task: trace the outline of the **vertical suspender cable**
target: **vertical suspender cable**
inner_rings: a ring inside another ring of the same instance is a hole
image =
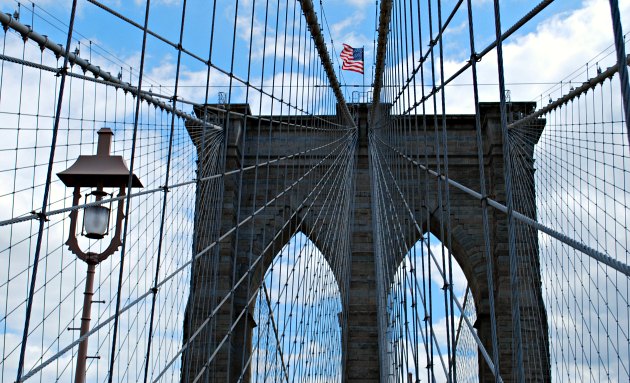
[[[223,138],[223,166],[222,171],[225,173],[229,155],[228,148],[230,138],[230,125],[232,116],[231,109],[231,104],[233,93],[233,79],[236,43],[237,26],[239,6],[239,0],[236,0],[234,6],[234,14],[232,43],[230,65],[230,70],[227,100],[227,108],[225,128],[225,134]],[[233,284],[240,277],[237,273],[238,263],[238,244],[240,231],[240,227],[237,225],[234,232],[233,246],[231,246],[232,258],[232,267],[231,271]],[[232,361],[233,348],[232,344],[234,340],[232,331],[228,331],[227,336],[227,380],[231,383],[232,373]],[[233,321],[235,317],[234,312],[234,307],[237,293],[234,286],[231,286],[232,292],[230,297],[229,314],[230,321]],[[238,222],[240,218],[241,201],[239,188],[237,194],[235,204],[236,206],[235,213],[236,219],[233,221]],[[227,179],[224,178],[223,192],[225,192]],[[232,144],[238,146],[238,141]],[[242,178],[242,172],[239,172],[240,178]],[[240,167],[244,166],[241,162]]]
[[[441,166],[440,141],[440,136],[438,133],[438,117],[436,91],[433,90],[430,95],[432,100],[433,108],[434,141],[435,151],[435,169],[438,174],[442,174]],[[429,37],[429,51],[427,52],[430,56],[431,67],[431,82],[435,90],[436,77],[435,74],[435,48],[437,41],[433,34],[433,28],[431,0],[427,0],[427,5]],[[445,238],[444,225],[444,207],[442,185],[442,178],[436,178],[436,184],[437,210],[439,210],[439,231],[441,239],[441,244],[442,254],[445,250],[443,240]],[[429,289],[428,297],[429,303],[429,327],[431,332],[434,332],[433,325],[433,301],[432,286],[431,282],[432,267],[430,262],[428,268],[429,276],[427,282]],[[429,232],[429,239],[427,242],[427,249],[430,250],[430,237],[431,233]],[[431,357],[433,361],[433,357],[433,342],[431,345]],[[438,359],[441,360],[441,357],[438,352]],[[443,187],[449,187],[445,183]],[[435,363],[431,362],[432,368]],[[438,28],[438,34],[441,32]],[[432,374],[434,375],[433,369]]]
[[[124,220],[123,236],[120,259],[118,283],[116,297],[115,316],[114,320],[109,370],[108,375],[108,383],[113,383],[113,374],[116,351],[119,317],[119,313],[121,302],[121,294],[123,278],[125,256],[128,234],[129,218]],[[135,162],[135,154],[137,143],[137,133],[139,121],[140,107],[142,99],[136,96],[136,101],[132,142],[131,157],[129,171],[129,178],[127,188],[127,194],[125,204],[125,217],[129,217],[130,207],[130,200],[134,166]],[[142,88],[142,84],[145,60],[147,34],[150,5],[150,0],[147,0],[145,11],[145,16],[143,32],[143,37],[137,90],[140,92]]]
[[[251,70],[255,14],[256,4],[256,0],[252,0],[250,28],[248,56],[246,81],[249,83],[251,76]],[[239,176],[239,211],[243,184],[243,168],[245,165],[245,146],[248,123],[248,116],[246,112],[242,122],[242,127],[243,131],[242,136],[243,147],[241,151],[241,156],[240,160],[241,166],[241,170]],[[245,358],[246,354],[251,353],[251,350],[242,352],[241,364],[242,369],[238,379],[242,380],[245,373],[249,368],[249,362]],[[250,240],[247,249],[247,264],[248,268],[252,268],[253,241]],[[246,287],[247,295],[248,300],[252,294],[251,283],[252,277],[248,272]],[[245,308],[245,314],[243,319],[245,323],[244,327],[247,328],[247,322],[250,315],[250,306],[248,303]],[[249,331],[245,330],[243,345],[248,345]],[[246,87],[245,102],[249,106],[249,97],[250,87]],[[251,224],[250,235],[253,237],[255,217],[254,217]],[[238,238],[235,242],[238,247]],[[236,216],[240,216],[240,211]]]
[[[40,258],[44,227],[46,220],[45,215],[47,208],[51,182],[52,182],[52,173],[61,113],[67,71],[69,48],[72,38],[77,1],[73,0],[64,56],[64,62],[62,67],[59,93],[54,121],[48,166],[41,211],[39,215],[39,226],[37,240],[33,262],[33,268],[26,309],[24,328],[20,350],[16,382],[21,380],[24,367],[24,361],[28,337],[33,298],[35,291],[39,258]]]
[[[617,54],[617,63],[619,70],[620,84],[623,102],[625,121],[629,144],[630,142],[630,87],[628,69],[626,63],[625,43],[622,26],[620,18],[620,14],[618,0],[609,0],[610,5],[614,36],[615,46]]]
[[[455,351],[454,347],[455,339],[454,331],[455,327],[454,320],[453,290],[452,269],[452,237],[451,214],[449,175],[448,148],[448,140],[446,122],[446,109],[444,65],[444,52],[442,12],[442,2],[437,0],[437,9],[439,38],[439,62],[441,94],[441,127],[443,140],[444,186],[444,197],[446,201],[446,238],[442,238],[442,260],[445,277],[444,282],[444,290],[446,325],[447,349],[449,361],[449,372],[448,381],[457,381],[455,362]],[[447,261],[444,259],[446,255],[444,249],[444,244],[449,250]],[[462,4],[460,0],[457,4]]]
[[[147,344],[143,382],[147,383],[154,324],[155,309],[157,297],[159,279],[159,275],[164,237],[164,229],[168,196],[168,189],[173,147],[173,142],[175,119],[175,114],[171,113],[170,131],[166,165],[166,171],[163,188],[162,208],[161,212],[159,233],[155,272],[150,313],[149,328],[147,336]],[[179,86],[179,76],[180,72],[182,51],[178,48],[178,52],[175,76],[175,83],[174,92],[172,100],[173,109],[175,110],[177,101]],[[187,1],[183,0],[179,40],[179,46],[181,46],[183,39],[186,9]]]
[[[199,233],[204,219],[200,210],[202,196],[203,184],[202,180],[206,175],[203,169],[206,165],[206,150],[209,144],[214,145],[214,140],[210,141],[207,135],[207,130],[204,123],[208,120],[208,108],[203,108],[203,112],[201,128],[201,149],[197,149],[197,164],[195,204],[194,233]],[[196,254],[198,247],[199,240],[198,235],[193,235],[192,246],[193,250],[191,255],[190,278],[188,305],[191,306],[195,305],[195,300],[196,296],[194,287],[197,282],[196,274],[199,261],[196,260]],[[204,104],[208,104],[212,57],[214,42],[214,35],[216,15],[216,0],[213,1],[208,58],[206,68],[206,80],[205,87]],[[182,356],[182,376],[189,377],[191,370],[192,358],[189,352]],[[213,283],[210,294],[211,298],[210,303],[213,308],[216,303],[216,275],[213,274]],[[188,333],[192,334],[193,315],[188,314],[184,319],[184,328],[189,330]],[[214,345],[213,331],[211,327],[208,344],[209,349]],[[221,214],[218,214],[217,221],[217,225],[220,229]],[[212,273],[216,272],[217,267],[212,267]],[[213,231],[211,239],[214,240],[216,237]],[[213,253],[219,250],[217,245],[217,249],[213,249]],[[221,129],[222,134],[225,134],[225,129]],[[220,205],[218,211],[223,207]],[[222,157],[217,153],[218,158]],[[209,158],[214,153],[208,155]]]
[[[507,124],[507,119],[503,56],[502,46],[503,42],[501,32],[500,11],[499,0],[494,0],[495,31],[497,42],[497,59],[500,100],[500,112],[503,148],[505,192],[507,212],[508,234],[509,267],[511,291],[512,321],[512,331],[513,347],[516,359],[514,369],[517,382],[525,382],[522,350],[519,291],[518,276],[518,263],[516,245],[515,221],[513,215],[513,198],[512,183],[511,154]]]
[[[485,163],[481,133],[481,123],[478,86],[477,69],[477,57],[474,44],[474,28],[472,8],[472,0],[467,0],[470,50],[470,59],[472,72],[474,104],[475,108],[475,122],[477,153],[477,158],[479,166],[479,170],[480,192],[483,197],[481,201],[483,231],[484,249],[484,254],[486,261],[486,270],[488,289],[488,296],[490,315],[492,347],[492,355],[495,372],[495,382],[500,382],[500,373],[498,353],[498,346],[494,295],[493,266],[493,262],[490,246],[490,229],[489,224],[485,169]]]

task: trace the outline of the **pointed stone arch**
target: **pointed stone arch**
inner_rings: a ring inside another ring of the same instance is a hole
[[[265,273],[253,310],[253,318],[258,325],[252,332],[252,353],[251,382],[282,381],[294,381],[304,379],[308,373],[311,378],[320,378],[326,381],[341,381],[342,365],[342,332],[339,317],[342,310],[340,288],[328,260],[312,240],[301,231],[297,231],[272,261]],[[270,371],[266,368],[271,364],[276,365],[276,371]],[[326,334],[325,343],[317,334]],[[306,358],[295,358],[294,353],[299,353]],[[286,303],[287,298],[291,304]]]
[[[427,379],[431,381],[434,376],[428,377],[426,366],[428,362],[426,348],[433,348],[433,370],[436,381],[447,381],[446,374],[443,370],[443,365],[448,365],[448,360],[445,359],[447,336],[446,326],[452,326],[454,338],[458,338],[461,333],[470,338],[470,329],[461,324],[460,311],[454,306],[454,312],[450,312],[451,306],[445,307],[444,289],[445,281],[437,268],[441,268],[442,246],[444,246],[445,257],[452,255],[453,293],[460,300],[469,294],[465,305],[473,314],[472,322],[476,319],[474,302],[468,280],[457,258],[449,248],[432,232],[425,232],[409,249],[399,262],[390,284],[386,299],[388,305],[404,307],[403,311],[395,312],[388,311],[388,337],[390,344],[388,345],[390,370],[389,375],[405,380],[410,373],[414,381]],[[477,345],[466,344],[471,350],[466,350],[465,354],[475,353],[474,364],[476,373],[478,368]],[[401,345],[408,349],[415,349],[415,353],[402,354],[395,348]],[[433,316],[429,315],[424,302],[431,299]],[[427,281],[423,271],[428,270],[429,264],[432,270],[431,280]],[[431,323],[434,332],[426,331],[426,323]],[[429,245],[438,263],[430,256],[428,249]],[[424,340],[427,335],[431,344],[427,345]],[[395,369],[402,366],[403,374]],[[410,346],[409,341],[417,343]],[[404,332],[404,336],[397,332]],[[436,359],[441,358],[441,363]],[[427,296],[431,291],[431,297]]]
[[[216,247],[217,282],[193,273],[191,290],[199,297],[206,298],[230,296],[234,283],[247,273],[264,275],[265,266],[298,230],[313,234],[311,238],[327,259],[339,284],[344,308],[344,380],[350,382],[376,382],[383,378],[379,362],[379,339],[377,285],[375,257],[373,214],[374,198],[370,190],[369,133],[368,107],[364,104],[357,108],[358,133],[354,171],[348,178],[353,178],[357,187],[353,192],[352,215],[348,224],[350,249],[338,253],[327,239],[337,230],[318,202],[308,198],[309,187],[297,187],[239,228],[238,240],[253,246],[236,244],[234,237],[227,238]],[[491,350],[486,259],[480,201],[454,188],[450,189],[450,211],[440,211],[435,190],[426,188],[422,181],[408,179],[399,185],[402,190],[417,190],[408,204],[413,207],[414,220],[404,211],[399,222],[406,236],[404,240],[408,250],[428,228],[439,237],[440,217],[448,217],[451,230],[443,235],[450,238],[453,251],[471,285],[478,314],[476,325],[479,335],[487,350]],[[242,127],[255,119],[242,118],[250,114],[246,105],[231,105],[232,110],[241,112],[231,120],[230,131],[225,134],[225,170],[235,170],[222,181],[223,199],[207,201],[196,207],[196,215],[219,217],[222,227],[216,231],[224,233],[235,228],[242,218],[262,203],[266,203],[276,190],[261,196],[252,189],[256,183],[246,175],[241,186],[238,181],[239,169],[255,164],[253,154],[247,152],[248,143],[254,142],[260,133],[269,138],[264,149],[274,159],[299,151],[298,146],[308,137],[309,142],[326,141],[317,133],[297,130],[288,131],[270,125],[252,135],[252,128],[245,134]],[[512,381],[512,351],[511,286],[508,271],[507,231],[505,213],[489,209],[490,261],[492,265],[496,307],[501,308],[497,316],[501,373],[504,381]],[[479,190],[474,116],[455,115],[446,117],[449,158],[449,177],[474,190]],[[497,104],[481,104],[487,195],[500,202],[505,200],[505,186],[503,180],[503,159],[499,109]],[[539,369],[525,372],[536,381],[549,381],[549,355],[546,318],[542,301],[534,299],[530,311],[542,313],[539,317],[532,316],[523,318],[530,330],[536,334],[525,347],[539,354],[542,361]],[[424,132],[414,116],[398,116],[407,119],[410,129],[405,138],[403,152],[414,153],[427,141],[434,142],[434,132]],[[202,323],[212,310],[205,306],[198,306],[191,300],[187,312],[184,339]],[[193,344],[184,353],[185,359],[195,350],[204,359],[214,339],[206,336],[197,344]],[[540,277],[535,272],[522,292],[535,298],[540,296]],[[240,287],[234,291],[236,312],[247,305],[252,297],[247,290]],[[283,168],[273,167],[265,175],[267,184],[281,183],[287,178]],[[217,363],[225,370],[241,371],[243,365],[228,362],[228,351],[220,351]],[[236,322],[227,311],[217,313],[217,326],[227,329]],[[207,175],[207,170],[216,168],[204,155],[200,155],[200,174]],[[195,253],[208,242],[209,234],[198,230]],[[315,177],[323,177],[332,164],[325,162],[311,173]],[[241,353],[247,348],[233,337],[229,346],[232,352]],[[535,198],[532,189],[516,190],[522,201]],[[526,111],[533,107],[528,103],[511,103],[512,111]],[[493,376],[488,369],[480,368],[480,376],[485,382]],[[325,158],[320,153],[308,158],[311,166]],[[247,270],[252,256],[260,258],[252,273]],[[192,137],[200,137],[198,127],[187,126]],[[276,122],[291,121],[291,116],[273,116]],[[537,246],[537,234],[528,232],[532,243]],[[214,216],[203,212],[222,206]],[[430,168],[435,168],[435,155],[431,155]],[[406,165],[410,165],[406,159],[392,159]],[[219,289],[210,290],[211,283],[218,283]],[[203,105],[194,110],[202,117]],[[520,210],[534,217],[536,211]],[[245,210],[237,214],[237,204]],[[306,125],[310,123],[307,118],[300,121]],[[414,230],[417,221],[422,230]],[[291,166],[293,159],[287,159],[287,166]],[[399,253],[400,261],[405,254],[404,250]],[[525,208],[536,204],[524,203]],[[323,219],[315,220],[321,212]],[[248,332],[236,328],[235,332]]]
[[[275,117],[272,125],[265,124],[257,128],[269,140],[259,144],[255,129],[243,130],[244,124],[256,120],[244,118],[250,114],[247,105],[232,105],[231,110],[238,113],[232,116],[229,132],[222,138],[225,152],[216,156],[203,155],[208,149],[197,139],[200,175],[204,178],[217,173],[217,161],[224,157],[226,176],[212,179],[197,190],[200,195],[195,215],[207,221],[195,231],[196,243],[193,253],[197,254],[219,237],[217,233],[234,232],[223,239],[209,252],[195,262],[191,279],[191,290],[196,294],[189,299],[184,326],[184,342],[195,336],[183,353],[182,382],[193,381],[198,374],[208,374],[210,381],[230,382],[249,381],[251,377],[245,366],[251,355],[251,334],[256,325],[254,314],[257,287],[275,258],[297,233],[304,233],[320,251],[338,286],[343,305],[347,304],[347,270],[343,263],[350,255],[341,253],[335,237],[337,229],[332,223],[331,216],[334,212],[328,211],[308,183],[295,184],[286,190],[285,180],[293,180],[294,174],[286,174],[286,167],[297,162],[293,159],[286,159],[264,167],[260,171],[266,182],[256,182],[256,171],[238,172],[242,168],[256,165],[257,154],[250,149],[257,146],[272,160],[304,150],[298,137],[309,137],[310,142],[330,143],[330,137],[299,129],[289,132],[281,127],[282,117]],[[309,170],[311,179],[324,179],[334,159],[326,160],[325,154],[315,152],[309,155],[320,166]],[[187,125],[191,137],[201,137],[200,127]],[[220,190],[221,196],[212,200],[205,196],[214,188]],[[204,115],[201,107],[194,109],[198,115]],[[322,197],[328,190],[323,188]]]

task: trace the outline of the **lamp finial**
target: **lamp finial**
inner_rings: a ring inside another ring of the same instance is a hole
[[[110,128],[102,128],[97,132],[98,136],[97,153],[96,155],[100,157],[104,156],[107,157],[110,155],[111,144],[113,133]]]

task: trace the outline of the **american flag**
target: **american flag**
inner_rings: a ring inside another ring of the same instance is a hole
[[[342,68],[344,70],[348,70],[356,72],[363,74],[364,72],[364,62],[363,64],[364,48],[354,48],[346,44],[343,44],[344,47],[340,55],[343,61]]]

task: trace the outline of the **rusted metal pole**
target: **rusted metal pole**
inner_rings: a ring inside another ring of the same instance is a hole
[[[89,332],[91,317],[91,307],[92,303],[94,279],[96,264],[92,263],[88,263],[84,296],[83,310],[81,320],[80,335],[81,337]],[[78,350],[75,377],[75,383],[84,383],[86,378],[88,339],[88,336],[82,341],[80,342]]]

